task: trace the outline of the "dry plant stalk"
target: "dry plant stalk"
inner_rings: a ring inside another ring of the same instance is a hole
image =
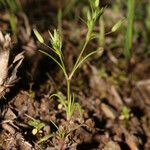
[[[2,33],[1,31],[0,34],[0,85],[1,87],[6,79],[8,71],[8,64],[10,51],[11,41],[10,37],[7,33],[7,35],[5,35],[5,38]]]
[[[23,52],[17,55],[14,59],[10,67],[9,64],[9,59],[11,47],[11,39],[9,34],[7,34],[4,36],[0,30],[0,99],[4,97],[5,93],[10,89],[8,88],[14,85],[14,84],[17,80],[17,72],[18,68],[21,64],[23,60],[24,56],[23,57]],[[14,65],[14,68],[10,75],[11,76],[8,76],[9,68],[13,67]]]

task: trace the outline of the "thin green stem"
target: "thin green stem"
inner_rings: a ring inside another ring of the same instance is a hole
[[[68,106],[67,110],[68,108],[67,113],[67,120],[69,120],[71,116],[71,112],[70,114],[71,110],[71,107],[70,109],[71,105],[71,89],[70,85],[71,81],[70,79],[65,80],[67,81],[67,108]]]
[[[132,49],[133,35],[133,28],[134,20],[135,6],[135,0],[128,0],[128,5],[127,3],[128,10],[127,15],[128,21],[128,25],[126,33],[125,43],[125,47],[124,54],[127,59],[128,59],[129,61],[132,56]]]
[[[63,69],[64,67],[64,73],[66,80],[68,79],[68,75],[66,69],[64,62],[62,58],[62,54],[60,57],[59,55],[60,61],[61,62]]]
[[[55,62],[57,63],[57,64],[62,70],[64,74],[66,79],[68,78],[68,76],[66,72],[66,68],[65,70],[64,66],[61,66],[63,65],[59,62],[52,56],[46,52],[45,52],[41,50],[39,50],[40,52],[44,54],[50,58]]]
[[[71,80],[69,79],[67,79],[67,99],[69,103],[71,99],[71,91],[70,84]]]
[[[88,43],[90,39],[90,37],[89,35],[87,39],[86,37],[86,40],[80,53],[73,68],[69,76],[70,81],[71,79],[74,74],[76,70],[76,66],[78,66],[78,64],[80,61],[83,54]]]
[[[52,48],[46,44],[44,42],[43,44],[44,46],[51,50],[56,54],[56,51]]]

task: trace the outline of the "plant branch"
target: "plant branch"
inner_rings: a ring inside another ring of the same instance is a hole
[[[83,54],[88,43],[90,38],[87,38],[80,53],[73,68],[69,76],[70,81],[75,72],[79,62],[80,62],[80,60]]]

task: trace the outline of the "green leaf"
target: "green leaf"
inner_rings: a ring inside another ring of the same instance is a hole
[[[47,53],[42,50],[39,50],[40,52],[44,54],[50,58],[55,62],[56,62],[59,67],[63,70],[65,69],[62,67],[62,66],[54,57]]]
[[[95,51],[94,51],[88,54],[80,60],[80,61],[75,68],[75,72],[79,66],[92,55],[98,52],[98,50],[97,50]]]
[[[98,7],[99,5],[99,0],[95,0],[95,6]]]
[[[127,60],[130,60],[132,56],[132,46],[133,42],[134,30],[133,31],[134,27],[133,29],[134,24],[135,8],[135,0],[128,0],[127,7],[127,15],[128,23],[126,33],[125,39],[124,54]]]
[[[131,116],[131,109],[126,106],[123,106],[121,114],[124,118],[124,119],[129,120]]]
[[[91,20],[91,14],[89,9],[87,9],[87,20]]]
[[[40,33],[35,29],[33,29],[33,31],[36,37],[40,43],[44,43],[44,40]]]
[[[46,125],[43,123],[39,123],[37,127],[36,127],[38,131],[44,127]]]
[[[16,16],[12,13],[9,14],[9,19],[12,32],[15,33],[16,33],[17,25],[15,17]]]
[[[49,30],[50,40],[50,41],[54,50],[55,50],[55,53],[59,56],[61,56],[62,52],[61,54],[62,42],[62,40],[59,32],[55,29],[54,30],[53,36],[50,32]]]
[[[42,129],[45,125],[45,124],[40,122],[40,120],[37,120],[36,119],[28,121],[28,124],[33,127],[37,129],[38,130]]]
[[[115,32],[121,27],[124,20],[120,20],[112,27],[111,32]]]
[[[59,61],[58,61],[51,55],[46,52],[42,51],[44,50],[39,50],[39,51],[47,56],[53,60],[62,70],[66,78],[67,76],[67,74],[65,69]]]
[[[41,122],[38,120],[31,120],[27,122],[29,123],[28,124],[33,127],[35,127]]]
[[[43,137],[37,142],[38,144],[42,143],[46,141],[50,138],[54,136],[53,134],[48,134],[50,135],[47,135]]]
[[[64,96],[59,92],[59,93],[52,94],[50,97],[50,98],[54,97],[54,96],[58,98],[59,101],[65,108],[67,110],[66,100]]]
[[[57,130],[59,130],[58,126],[51,120],[49,121],[55,126]]]

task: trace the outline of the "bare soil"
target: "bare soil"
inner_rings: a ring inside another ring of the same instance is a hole
[[[65,149],[72,150],[149,150],[150,148],[150,67],[149,54],[144,54],[144,41],[134,40],[133,55],[131,61],[127,62],[122,53],[123,49],[121,42],[123,38],[122,32],[118,32],[107,36],[103,54],[97,54],[91,58],[79,69],[74,78],[72,84],[72,89],[75,94],[76,101],[78,101],[84,111],[82,119],[77,111],[71,121],[67,121],[64,110],[59,104],[57,99],[49,99],[50,95],[61,90],[65,95],[66,91],[66,84],[62,73],[54,62],[39,52],[38,49],[43,49],[48,52],[49,50],[39,44],[31,30],[36,26],[40,31],[49,44],[48,29],[52,29],[57,26],[57,11],[60,5],[64,9],[63,2],[62,4],[51,1],[41,1],[37,2],[33,1],[27,2],[22,0],[21,3],[24,8],[25,12],[19,12],[16,14],[17,24],[17,37],[11,34],[13,40],[10,63],[11,66],[11,59],[20,52],[24,51],[24,59],[21,66],[19,67],[17,75],[19,79],[0,100],[0,149],[5,150],[39,150],[43,149],[48,150],[63,150]],[[79,5],[73,9],[70,15],[66,15],[62,20],[62,37],[63,35],[65,61],[66,65],[70,69],[79,52],[79,48],[84,40],[86,32],[86,27],[79,18],[75,19],[75,15],[81,15],[79,10],[83,7]],[[58,131],[51,121],[55,122],[58,127],[68,132],[69,129],[79,126],[77,129],[72,131],[67,138],[63,141],[58,137],[52,137],[40,143],[37,142],[44,137]],[[105,12],[106,32],[121,15],[112,11],[112,4],[108,3],[103,3],[108,6]],[[8,12],[4,9],[0,9],[0,30],[10,32],[10,27],[8,17]],[[33,119],[39,120],[42,123],[44,123],[44,127],[39,130],[36,134],[33,134],[33,127],[29,125],[29,121]],[[88,51],[95,49],[98,45],[97,41],[92,41],[87,48]],[[127,108],[127,113],[123,112],[123,108]],[[26,33],[28,29],[31,31],[31,34]],[[141,25],[138,21],[137,25]]]

